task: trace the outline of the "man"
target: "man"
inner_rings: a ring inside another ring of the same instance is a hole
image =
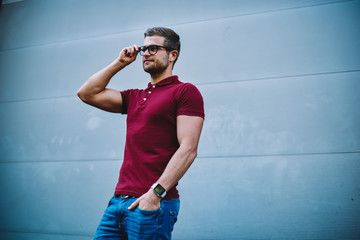
[[[118,113],[127,114],[127,126],[124,158],[114,196],[110,201],[96,232],[95,239],[171,239],[171,232],[176,221],[180,203],[178,192],[176,188],[178,182],[188,169],[196,157],[198,144],[204,119],[203,99],[197,88],[193,84],[180,82],[177,77],[171,73],[180,51],[180,38],[172,29],[156,27],[148,29],[145,33],[144,46],[135,45],[122,49],[118,58],[109,65],[93,75],[82,85],[78,92],[80,99],[91,105],[104,110]],[[107,88],[110,79],[119,71],[136,60],[138,53],[142,55],[143,69],[152,76],[150,82],[146,88],[142,90],[137,89],[121,91]]]

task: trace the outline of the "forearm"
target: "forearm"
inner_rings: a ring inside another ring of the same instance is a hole
[[[117,59],[110,64],[101,70],[97,72],[91,76],[89,78],[81,87],[78,92],[78,96],[83,100],[85,100],[105,90],[106,87],[109,83],[112,77],[118,72],[126,66],[124,63],[122,63]]]
[[[169,162],[163,173],[157,182],[167,190],[171,189],[184,175],[191,165],[195,159],[197,155],[197,146],[189,146],[183,145],[179,147],[179,148],[172,157]]]

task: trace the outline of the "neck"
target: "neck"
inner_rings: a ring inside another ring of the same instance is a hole
[[[172,72],[171,68],[169,69],[167,69],[161,73],[153,74],[151,76],[151,83],[154,84],[155,84],[163,80],[164,79],[173,75]]]

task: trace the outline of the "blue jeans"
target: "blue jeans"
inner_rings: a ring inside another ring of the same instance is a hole
[[[149,239],[153,240],[162,239],[171,239],[171,232],[176,221],[180,206],[180,201],[178,198],[169,200],[161,200],[161,205],[160,209],[149,211],[140,209],[139,207],[133,210],[126,209],[138,198],[130,198],[124,199],[115,195],[110,201],[107,208],[104,213],[96,232],[94,239],[124,239],[133,240],[140,239],[144,240]]]

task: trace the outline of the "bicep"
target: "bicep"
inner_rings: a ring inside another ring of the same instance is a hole
[[[203,125],[204,119],[201,117],[195,116],[179,115],[177,118],[177,132],[178,140],[180,145],[185,144],[186,144],[193,148],[197,149],[198,144],[200,137],[201,132]]]
[[[106,111],[111,112],[118,113],[122,113],[122,107],[123,101],[121,93],[119,91],[112,89],[105,89],[105,90],[95,95],[90,99],[86,100],[85,102],[93,106]]]

